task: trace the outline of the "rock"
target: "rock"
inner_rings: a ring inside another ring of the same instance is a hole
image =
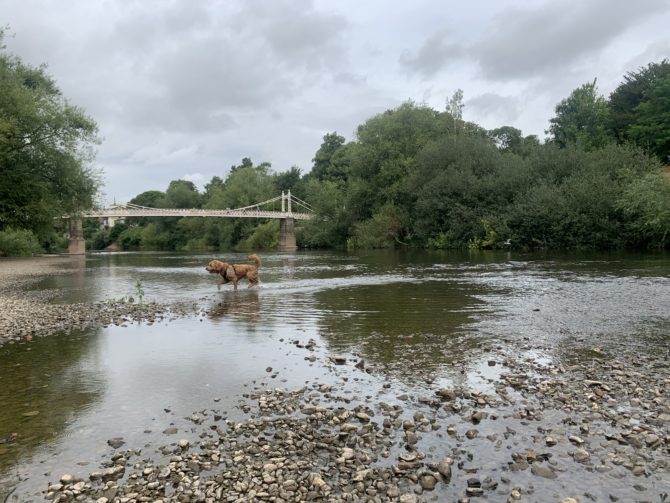
[[[190,443],[187,439],[180,439],[178,442],[178,446],[183,449],[185,449],[189,447]]]
[[[450,481],[452,474],[452,468],[453,460],[450,458],[444,458],[437,464],[437,470],[443,477],[446,484]]]
[[[172,435],[178,433],[178,429],[175,427],[169,427],[162,432],[167,435]]]
[[[64,485],[66,485],[74,483],[75,479],[74,475],[69,474],[65,474],[60,477],[60,482]]]
[[[433,490],[435,487],[437,483],[437,479],[432,475],[423,475],[419,478],[419,482],[421,486],[424,490]]]
[[[117,437],[107,440],[108,445],[115,449],[117,449],[121,447],[121,446],[125,444],[125,442],[122,437]]]
[[[347,360],[346,356],[342,355],[332,355],[329,357],[330,361],[331,361],[337,365],[342,365],[346,364],[346,360]]]
[[[553,479],[558,478],[556,474],[553,470],[549,468],[536,463],[531,466],[531,473],[537,476],[549,479]]]
[[[586,450],[582,449],[578,449],[574,454],[574,458],[577,462],[584,463],[590,460],[590,455]]]

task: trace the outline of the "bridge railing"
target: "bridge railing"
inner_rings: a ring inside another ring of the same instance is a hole
[[[130,217],[220,217],[247,218],[272,218],[276,219],[291,218],[298,220],[309,220],[314,216],[308,213],[281,211],[271,211],[256,209],[234,209],[230,210],[202,209],[187,209],[141,208],[114,208],[106,209],[92,210],[82,213],[80,217],[89,218],[94,218],[113,217],[117,218]]]
[[[137,217],[219,217],[242,218],[260,218],[281,219],[292,218],[298,220],[310,220],[315,212],[309,204],[294,196],[288,190],[287,194],[283,191],[281,195],[259,203],[235,209],[211,209],[193,208],[189,209],[179,208],[159,208],[145,207],[130,203],[117,204],[110,208],[95,209],[84,212],[76,216],[86,218],[101,218],[110,217],[114,218]],[[274,205],[279,202],[281,207],[280,211],[274,209]],[[301,210],[297,212],[292,211],[293,205]],[[266,209],[272,204],[273,210]],[[66,215],[62,218],[70,218],[70,215]]]

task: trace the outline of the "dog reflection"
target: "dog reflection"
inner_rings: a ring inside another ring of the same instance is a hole
[[[256,322],[260,314],[259,292],[256,290],[247,290],[238,292],[226,292],[218,298],[221,300],[208,311],[208,316],[213,320],[221,319],[225,317],[245,321]]]

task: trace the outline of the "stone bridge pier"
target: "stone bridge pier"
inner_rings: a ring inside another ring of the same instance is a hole
[[[283,252],[293,252],[297,250],[295,231],[294,222],[294,218],[282,218],[280,221],[280,227],[278,251]]]
[[[69,237],[68,254],[73,255],[84,255],[86,250],[83,234],[82,219],[73,217],[69,219]]]

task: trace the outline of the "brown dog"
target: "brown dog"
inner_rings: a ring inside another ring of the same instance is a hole
[[[229,264],[226,262],[215,260],[210,261],[205,269],[212,274],[218,274],[222,277],[217,282],[217,288],[220,290],[221,285],[229,282],[233,282],[234,290],[237,290],[238,282],[242,279],[246,278],[249,284],[249,288],[258,285],[259,281],[258,276],[258,270],[261,266],[261,262],[258,256],[254,254],[247,257],[249,260],[253,260],[256,264]]]

